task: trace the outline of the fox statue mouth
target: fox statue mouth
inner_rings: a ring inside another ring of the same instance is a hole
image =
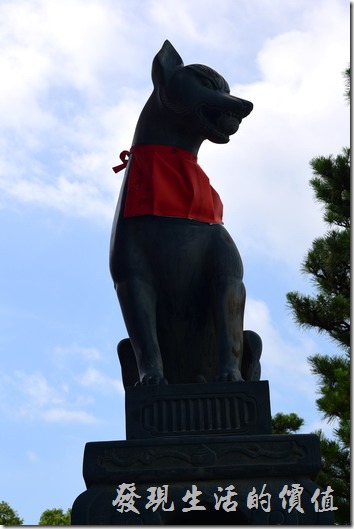
[[[202,104],[197,110],[197,114],[201,124],[204,129],[206,137],[211,141],[217,143],[227,143],[229,140],[229,136],[236,133],[242,120],[242,118],[236,114],[230,111],[226,111],[221,113],[219,109],[213,109]]]

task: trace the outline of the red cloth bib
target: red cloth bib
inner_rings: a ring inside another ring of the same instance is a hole
[[[170,146],[158,145],[139,145],[131,148],[131,156],[128,179],[128,186],[125,203],[124,216],[129,217],[144,215],[151,215],[187,218],[209,223],[222,223],[223,206],[218,194],[210,184],[209,179],[197,162],[197,157],[188,151]]]

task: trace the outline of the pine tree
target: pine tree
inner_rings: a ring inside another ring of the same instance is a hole
[[[297,414],[293,413],[287,414],[282,413],[278,413],[272,417],[272,434],[291,434],[295,433],[302,427],[304,423],[304,419],[300,418]]]
[[[324,220],[330,225],[330,229],[325,236],[315,239],[302,267],[303,272],[312,276],[312,280],[318,291],[317,296],[305,296],[295,292],[288,293],[287,298],[295,316],[297,323],[306,327],[315,327],[320,332],[325,332],[345,350],[349,351],[350,343],[350,156],[349,149],[344,149],[343,154],[338,155],[334,160],[333,156],[314,158],[311,163],[315,176],[310,181],[317,199],[324,203]]]
[[[335,523],[339,525],[350,525],[350,449],[342,441],[339,434],[336,439],[329,439],[325,437],[322,431],[316,432],[320,439],[322,467],[319,475],[315,481],[325,489],[330,485],[334,492],[334,500],[335,506],[339,508],[335,513]]]
[[[324,206],[324,219],[329,228],[325,235],[314,240],[302,266],[302,271],[310,275],[316,291],[316,296],[306,296],[294,291],[287,294],[287,300],[297,323],[302,327],[315,329],[319,332],[327,334],[339,348],[339,353],[333,355],[315,354],[308,359],[313,373],[318,377],[320,398],[315,401],[324,418],[337,424],[333,430],[334,440],[327,440],[320,431],[322,462],[322,470],[317,482],[324,487],[331,485],[338,508],[336,512],[336,524],[350,524],[350,292],[350,150],[346,147],[339,156],[316,157],[310,162],[314,175],[310,182],[317,200]],[[346,79],[346,97],[350,99],[350,67],[345,71]]]

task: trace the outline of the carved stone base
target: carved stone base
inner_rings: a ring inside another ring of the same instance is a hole
[[[87,490],[75,500],[72,512],[72,525],[228,525],[333,524],[333,512],[323,510],[320,502],[324,492],[313,482],[320,469],[319,439],[314,435],[271,435],[271,419],[268,382],[252,382],[134,387],[126,389],[126,419],[127,441],[119,441],[88,443],[85,448],[83,472]]]
[[[333,524],[333,512],[316,512],[312,497],[318,487],[311,479],[316,476],[320,468],[319,441],[315,435],[255,435],[251,436],[201,436],[185,438],[137,440],[89,443],[85,447],[84,464],[84,477],[88,490],[80,495],[72,507],[72,525],[120,525],[211,524],[215,525],[234,524],[251,525],[310,524]],[[291,492],[295,485],[301,487],[300,504],[291,507],[290,496],[285,494],[286,504],[279,495],[286,484]],[[154,512],[153,506],[148,507],[152,487],[159,487],[168,494]],[[127,501],[113,505],[120,491],[128,495],[129,489],[122,490],[123,484],[131,486],[130,491],[139,496],[134,498],[134,511]],[[196,510],[184,511],[192,506],[185,493],[201,492],[197,497]],[[229,503],[220,500],[222,496],[226,497],[230,486],[231,499]],[[252,505],[252,491],[254,501],[258,500],[258,508]],[[219,510],[215,508],[219,500]],[[173,505],[174,509],[165,511]],[[236,500],[237,506],[231,503]]]

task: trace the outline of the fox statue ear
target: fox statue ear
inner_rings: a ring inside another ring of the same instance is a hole
[[[161,49],[157,54],[154,59],[152,65],[152,79],[155,88],[159,85],[164,86],[173,72],[177,67],[183,67],[184,65],[183,60],[170,42],[166,40],[163,45]]]

